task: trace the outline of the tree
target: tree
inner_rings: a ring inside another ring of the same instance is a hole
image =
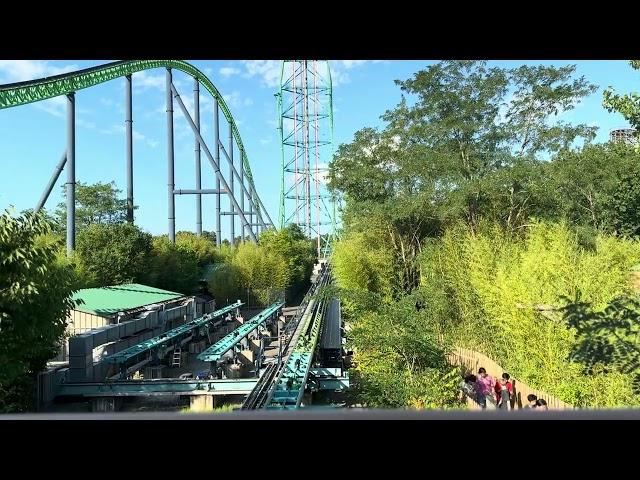
[[[123,224],[92,224],[78,234],[76,246],[76,261],[79,269],[90,278],[93,286],[104,286],[123,283],[144,281],[150,264],[152,248],[152,236],[133,225],[125,223]]]
[[[207,239],[211,241],[214,244],[216,244],[216,233],[212,231],[202,231],[202,237]]]
[[[198,266],[202,267],[203,266],[220,260],[220,255],[215,243],[215,239],[213,240],[203,235],[199,236],[191,232],[181,232],[176,233],[176,247],[184,251],[192,253],[196,256]]]
[[[45,368],[46,362],[56,356],[65,332],[67,315],[75,305],[71,298],[73,291],[73,271],[57,253],[57,245],[51,241],[50,226],[41,214],[27,213],[15,219],[7,210],[0,218],[0,365],[0,412],[26,411],[33,407],[32,401],[37,374]]]
[[[640,141],[640,94],[636,92],[623,95],[617,94],[610,85],[603,93],[603,106],[610,112],[616,111],[622,115],[636,131]],[[640,70],[640,61],[636,60],[631,60],[630,64],[635,70]]]
[[[496,170],[510,166],[518,155],[534,157],[542,153],[552,153],[568,147],[577,138],[593,139],[596,129],[583,125],[572,126],[561,122],[549,123],[552,116],[563,110],[570,110],[578,101],[596,89],[582,77],[571,81],[576,66],[561,67],[523,66],[516,69],[488,68],[483,61],[447,61],[441,62],[415,74],[414,78],[404,81],[396,81],[403,91],[417,97],[414,105],[409,107],[405,98],[395,109],[387,112],[382,118],[389,123],[388,132],[405,140],[421,153],[422,160],[428,162],[437,191],[455,192],[469,224],[473,226],[477,223],[486,195],[482,186],[482,179]],[[511,90],[512,98],[507,101],[507,95]]]
[[[78,232],[93,224],[113,224],[122,223],[126,222],[127,206],[126,200],[118,197],[122,190],[116,189],[115,182],[105,183],[86,184],[81,182],[77,182],[75,194],[76,196],[76,208],[75,212],[76,222],[76,229]],[[61,202],[58,206],[56,213],[59,224],[62,229],[66,228],[66,202]],[[63,184],[64,197],[66,198],[66,186]]]
[[[582,98],[595,89],[583,77],[571,79],[576,67],[520,67],[516,69],[488,68],[486,62],[468,61],[441,62],[415,74],[413,78],[396,82],[412,100],[403,97],[399,105],[382,116],[388,125],[381,131],[365,128],[356,133],[352,143],[340,146],[330,165],[329,187],[347,200],[343,218],[347,230],[363,231],[374,230],[380,241],[392,245],[398,272],[397,296],[409,293],[419,285],[420,265],[417,259],[425,238],[439,235],[442,230],[462,218],[474,229],[482,216],[499,220],[511,229],[519,229],[532,215],[548,213],[553,204],[554,193],[545,179],[546,169],[541,162],[541,155],[562,151],[578,138],[592,139],[595,129],[584,126],[550,121],[557,112],[569,110]]]
[[[167,290],[188,294],[194,293],[200,276],[199,273],[198,262],[200,258],[198,252],[194,249],[187,248],[186,244],[178,245],[178,238],[175,245],[165,235],[153,237],[153,246],[151,252],[151,260],[147,268],[148,272],[147,281],[150,285]],[[206,239],[201,239],[206,243]]]
[[[277,231],[273,229],[263,231],[260,237],[260,246],[266,251],[271,251],[276,253],[282,257],[287,263],[287,267],[289,274],[288,282],[286,286],[289,290],[292,297],[308,286],[316,254],[314,244],[304,234],[300,227],[296,224],[289,224],[284,228]]]
[[[621,143],[589,145],[579,150],[560,152],[549,166],[548,178],[555,194],[558,214],[579,225],[588,225],[595,229],[603,229],[610,232],[620,231],[620,215],[624,209],[632,209],[636,201],[633,195],[633,183],[628,183],[620,191],[620,179],[639,175],[640,156],[632,147]]]
[[[253,243],[245,243],[237,248],[232,261],[233,266],[238,270],[241,286],[253,292],[261,304],[266,305],[276,300],[284,291],[288,285],[289,275],[286,260],[278,253]]]
[[[607,192],[602,201],[603,218],[602,223],[603,227],[606,231],[625,236],[636,237],[640,237],[640,180],[637,173],[625,173],[619,179],[617,188],[611,192]]]
[[[408,295],[399,302],[383,305],[374,311],[358,313],[358,320],[349,334],[348,340],[355,353],[354,360],[356,364],[354,379],[355,388],[360,402],[370,407],[395,408],[444,408],[457,406],[456,392],[457,372],[448,363],[445,356],[446,348],[438,343],[436,325],[429,316],[415,311],[416,296]]]
[[[577,341],[571,354],[572,358],[584,364],[589,374],[600,365],[633,375],[635,391],[640,391],[640,303],[638,299],[626,296],[619,297],[611,301],[604,310],[596,310],[590,303],[582,301],[578,292],[575,299],[563,298],[565,305],[562,309],[564,319],[570,327],[575,328],[577,335]]]
[[[522,66],[510,71],[514,91],[506,116],[506,128],[518,156],[535,155],[540,152],[555,152],[569,148],[574,140],[581,137],[591,141],[595,136],[596,128],[583,124],[573,126],[561,121],[549,124],[550,117],[574,109],[579,100],[596,91],[598,87],[587,82],[584,76],[574,79],[575,65],[556,67],[539,65],[541,66]]]

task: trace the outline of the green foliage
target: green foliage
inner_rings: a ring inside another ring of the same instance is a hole
[[[287,283],[289,290],[289,297],[294,297],[303,290],[308,289],[310,276],[312,272],[316,254],[314,245],[310,240],[306,238],[299,226],[295,224],[291,224],[286,227],[277,231],[272,229],[266,230],[260,235],[260,246],[266,251],[273,252],[285,259],[287,263],[288,278]]]
[[[215,238],[212,240],[204,235],[198,237],[195,233],[189,232],[178,232],[176,235],[176,247],[182,251],[189,252],[195,255],[198,266],[202,266],[222,260],[215,242]]]
[[[18,412],[33,409],[33,395],[38,372],[44,369],[47,361],[56,355],[64,335],[68,312],[75,306],[70,297],[73,292],[73,273],[70,267],[56,255],[58,246],[43,215],[28,213],[15,219],[7,210],[0,218],[0,364],[0,412]]]
[[[458,380],[456,369],[448,365],[445,356],[445,347],[437,343],[438,328],[426,313],[416,311],[414,296],[407,296],[400,302],[382,307],[374,311],[359,312],[357,320],[349,333],[349,342],[354,350],[354,360],[356,365],[353,377],[355,392],[360,402],[369,407],[400,408],[446,408],[459,406],[457,398],[456,384]]]
[[[583,365],[569,359],[576,342],[575,333],[556,312],[564,297],[574,297],[579,290],[585,299],[600,309],[616,297],[628,291],[629,270],[640,258],[640,244],[598,234],[594,251],[579,247],[577,235],[566,226],[535,223],[527,229],[523,238],[512,237],[493,225],[484,225],[475,233],[464,227],[452,229],[445,234],[441,242],[433,242],[429,253],[423,257],[424,284],[430,293],[440,287],[443,291],[438,299],[449,298],[450,307],[444,310],[451,317],[441,320],[447,327],[444,332],[452,342],[478,350],[492,357],[513,375],[525,382],[570,403],[582,406],[615,406],[621,403],[602,404],[603,398],[617,398],[611,394],[586,389],[592,379],[583,375]],[[597,388],[607,390],[609,374],[600,372],[601,385]]]
[[[556,214],[546,216],[553,218],[564,218],[578,225],[588,225],[594,228],[613,233],[620,228],[619,222],[630,217],[626,211],[634,208],[636,200],[634,196],[635,181],[630,178],[640,174],[640,154],[628,145],[617,143],[588,146],[576,151],[565,151],[556,156],[549,166],[548,176],[549,182],[555,194]],[[620,187],[620,179],[629,179]],[[632,230],[634,225],[629,226]]]
[[[99,182],[94,184],[86,184],[81,182],[77,182],[75,191],[76,201],[76,208],[75,212],[76,228],[78,232],[93,224],[114,224],[126,222],[127,204],[126,199],[118,197],[122,190],[117,189],[114,182],[108,183]],[[64,231],[66,223],[66,203],[62,202],[57,206],[56,215],[61,231]],[[66,199],[66,186],[62,185],[63,191]]]
[[[640,132],[640,95],[636,92],[622,95],[615,93],[614,89],[610,86],[603,92],[603,106],[610,112],[616,111],[623,115],[623,116],[637,132]],[[630,61],[631,67],[637,70],[640,69],[640,61],[636,60],[634,61]]]
[[[240,299],[251,302],[252,299],[262,305],[268,305],[282,296],[288,288],[290,298],[294,296],[308,285],[315,258],[315,250],[313,244],[304,235],[298,226],[292,225],[278,231],[266,230],[261,235],[259,245],[249,242],[241,243],[234,249],[224,244],[217,254],[216,266],[209,280],[209,289],[215,297],[223,301]]]
[[[253,292],[262,305],[268,305],[280,297],[288,285],[289,279],[288,265],[284,257],[279,253],[253,243],[246,243],[239,245],[231,263],[238,270],[241,286]]]
[[[128,224],[92,224],[78,234],[76,244],[75,260],[81,275],[89,280],[88,286],[103,286],[126,283],[134,281],[144,283],[150,264],[152,248],[152,235],[141,231],[138,227]]]
[[[198,258],[198,252],[187,248],[194,245],[183,241],[182,245],[178,244],[178,239],[174,245],[166,236],[158,236],[153,238],[152,247],[150,254],[150,263],[145,267],[148,272],[147,283],[156,287],[188,295],[193,294],[196,289],[199,278]]]
[[[393,258],[390,249],[383,246],[378,246],[363,232],[354,232],[346,235],[338,242],[334,246],[332,258],[333,276],[338,287],[349,292],[375,294],[384,302],[392,301],[394,272],[393,268]],[[343,307],[347,312],[355,310],[354,300],[350,298],[345,298]]]
[[[233,303],[239,299],[247,303],[247,290],[243,290],[239,269],[229,261],[225,261],[215,265],[215,268],[208,279],[208,289],[217,301],[219,306],[227,303]]]
[[[632,237],[636,237],[640,236],[640,182],[638,172],[634,173],[625,173],[620,176],[617,187],[607,194],[602,201],[603,217],[603,227],[607,230],[620,235]]]
[[[565,298],[566,304],[562,310],[565,321],[577,331],[577,342],[572,352],[572,358],[586,365],[586,371],[591,373],[598,368],[602,369],[607,368],[625,374],[631,374],[637,392],[640,388],[640,302],[637,298],[624,296],[614,299],[601,311],[596,310],[587,302],[581,301],[580,294],[574,299]]]
[[[398,325],[384,318],[392,304],[412,299],[420,309],[404,313],[417,338],[426,327],[416,319],[427,317],[433,335],[487,353],[522,380],[576,405],[609,406],[636,403],[623,373],[598,367],[585,375],[584,365],[570,355],[576,343],[576,332],[554,311],[563,295],[572,297],[579,291],[598,309],[628,290],[628,270],[640,257],[639,244],[607,235],[634,236],[638,234],[638,151],[621,144],[589,145],[597,130],[584,124],[571,125],[554,117],[575,107],[579,101],[597,89],[582,77],[574,77],[575,67],[523,66],[514,69],[490,68],[482,61],[446,61],[432,65],[404,81],[395,81],[408,96],[382,117],[386,124],[382,129],[362,128],[349,144],[341,145],[330,164],[329,187],[347,203],[342,216],[345,231],[334,250],[332,261],[346,316],[355,329],[352,341],[360,363],[356,375],[360,395],[369,405],[429,405],[431,400],[414,395],[414,387],[431,393],[430,383],[446,370],[432,366],[412,370],[412,359],[399,353],[401,346],[427,354],[434,342],[417,345],[400,336]],[[585,145],[572,150],[580,139]],[[378,323],[387,327],[377,333]],[[433,367],[433,376],[423,373]]]

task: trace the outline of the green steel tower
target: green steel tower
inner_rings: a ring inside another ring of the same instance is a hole
[[[282,61],[280,88],[276,95],[278,104],[279,128],[281,139],[281,188],[279,218],[280,229],[291,223],[298,224],[308,237],[316,240],[318,258],[327,257],[330,253],[336,230],[335,208],[334,200],[326,187],[328,164],[332,154],[333,132],[332,83],[329,62],[317,60],[286,60]]]

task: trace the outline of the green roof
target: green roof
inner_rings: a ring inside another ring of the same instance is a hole
[[[75,301],[80,299],[84,302],[75,308],[75,310],[96,314],[102,316],[108,316],[145,306],[178,298],[183,297],[180,293],[172,292],[139,284],[124,284],[114,286],[95,288],[82,289],[76,292],[72,297]]]

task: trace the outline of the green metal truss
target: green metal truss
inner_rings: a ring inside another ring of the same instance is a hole
[[[287,217],[286,206],[286,200],[294,198],[291,193],[292,187],[287,187],[285,181],[286,174],[292,171],[285,160],[286,154],[285,146],[294,146],[291,133],[285,134],[284,125],[284,119],[293,119],[292,114],[286,111],[291,108],[285,105],[283,92],[293,93],[290,88],[286,88],[285,69],[286,59],[281,62],[279,89],[275,94],[277,105],[277,129],[280,135],[281,159],[281,168],[280,197],[278,217],[278,228],[283,228],[289,223],[294,222],[295,211]],[[326,85],[318,88],[328,99],[328,112],[319,114],[317,119],[328,119],[329,140],[318,141],[318,146],[328,146],[330,161],[334,147],[334,126],[333,103],[333,94],[331,70],[327,62],[327,72],[328,80]],[[331,225],[330,235],[322,235],[322,244],[321,251],[326,259],[331,254],[332,246],[337,238],[337,226],[336,221],[335,198],[333,194],[321,197],[325,213],[331,221],[320,225]],[[324,201],[325,197],[331,201],[332,212],[328,210]]]
[[[0,85],[0,109],[9,108],[40,101],[59,96],[65,95],[121,77],[145,70],[166,67],[184,72],[197,79],[217,101],[226,119],[232,127],[233,136],[242,154],[242,159],[247,176],[253,187],[255,187],[247,155],[238,129],[230,110],[219,91],[203,72],[194,66],[182,60],[132,60],[114,62],[60,75],[18,83]],[[258,207],[258,201],[253,204]]]

